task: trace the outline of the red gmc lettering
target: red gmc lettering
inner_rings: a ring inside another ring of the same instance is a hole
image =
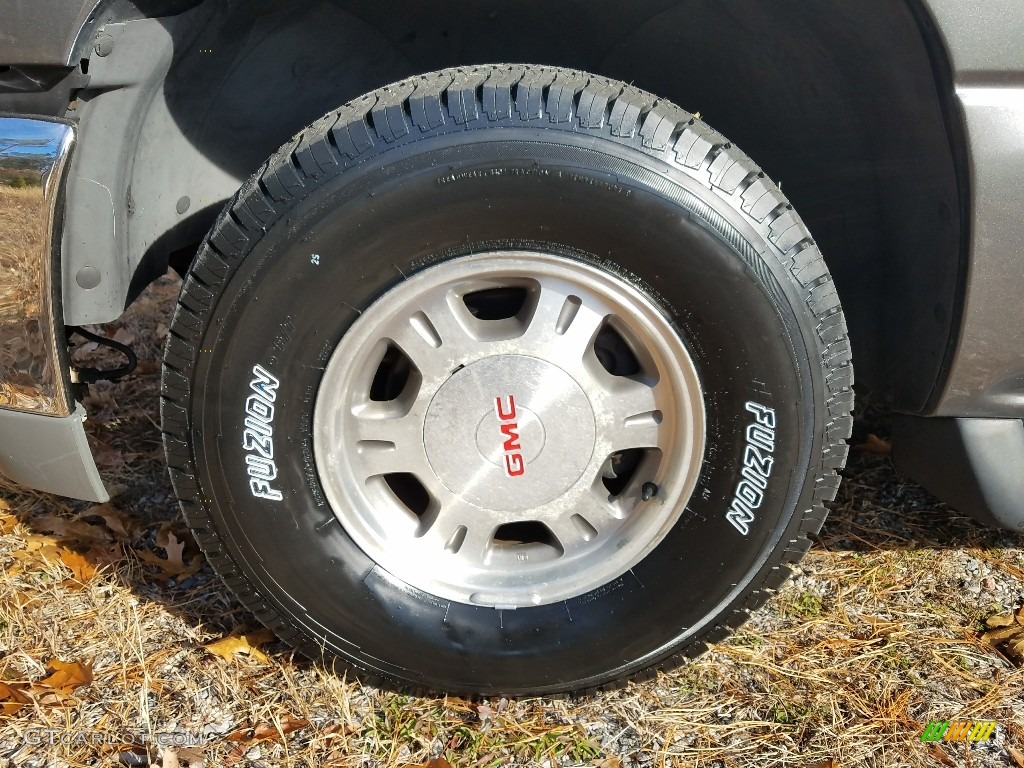
[[[503,450],[507,453],[521,449],[520,447],[517,423],[513,422],[511,423],[505,423],[500,425],[500,429],[502,433],[506,438],[503,444]]]
[[[522,458],[522,455],[518,453],[506,454],[505,459],[505,466],[506,474],[511,477],[523,475],[525,471],[525,465]]]
[[[498,396],[495,401],[496,414],[499,421],[500,432],[503,438],[504,465],[506,475],[510,477],[522,476],[525,472],[525,463],[521,451],[515,401],[513,395],[509,395],[505,398]]]

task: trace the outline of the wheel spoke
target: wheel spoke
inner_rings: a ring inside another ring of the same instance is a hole
[[[417,334],[428,340],[435,336],[440,339],[440,346],[455,344],[470,339],[469,334],[457,314],[456,309],[459,305],[448,290],[438,290],[425,295],[419,303],[418,311],[410,314],[410,326],[416,329]],[[432,328],[418,327],[426,320]]]
[[[378,404],[372,403],[354,420],[356,434],[355,447],[362,473],[364,477],[400,472],[410,472],[420,475],[429,475],[430,471],[422,445],[422,415],[416,409],[404,415],[389,417],[369,414],[381,410],[373,407]]]
[[[414,408],[404,415],[396,416],[376,415],[377,408],[371,405],[358,412],[354,421],[356,428],[356,439],[359,443],[370,441],[392,443],[397,447],[417,446],[422,452],[422,414],[419,408]],[[352,436],[344,436],[348,439]]]
[[[656,447],[659,443],[659,437],[664,414],[658,407],[657,387],[651,387],[641,382],[621,378],[616,380],[613,388],[603,400],[605,410],[597,415],[600,425],[598,430],[599,438],[604,438],[608,450]]]
[[[580,551],[597,546],[600,539],[608,537],[621,523],[613,506],[601,497],[592,489],[584,489],[570,511],[546,523],[564,551],[564,556],[571,556]]]
[[[429,548],[437,552],[443,551],[469,565],[482,566],[497,524],[489,515],[481,514],[481,510],[463,501],[445,489],[439,488],[433,509],[426,514],[421,522],[421,536]]]
[[[540,284],[536,307],[530,319],[528,327],[521,341],[529,349],[552,347],[556,349],[555,356],[565,363],[582,360],[608,313],[594,298],[577,296],[570,287],[554,281],[545,281]]]
[[[357,451],[366,477],[403,472],[421,472],[427,467],[421,451],[415,448],[411,448],[384,441],[360,441],[357,445]]]
[[[465,354],[466,344],[475,343],[450,303],[448,291],[439,290],[422,297],[420,301],[396,317],[385,327],[384,332],[409,358],[426,379],[439,375],[448,375],[452,366]]]

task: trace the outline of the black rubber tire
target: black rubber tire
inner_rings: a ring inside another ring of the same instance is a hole
[[[353,101],[295,136],[243,185],[216,222],[184,282],[163,359],[162,418],[170,474],[186,518],[213,567],[262,622],[310,656],[335,660],[368,680],[421,690],[513,695],[594,691],[677,664],[727,636],[784,581],[822,523],[847,454],[853,377],[845,323],[832,281],[814,241],[782,193],[744,154],[692,114],[631,86],[579,72],[535,66],[499,65],[441,71],[405,80]],[[706,393],[707,437],[704,467],[687,511],[661,544],[635,568],[597,590],[562,603],[507,611],[440,600],[387,577],[353,544],[323,499],[311,446],[312,406],[326,359],[358,313],[403,278],[438,261],[482,250],[525,246],[592,262],[633,282],[661,306],[691,351]],[[241,437],[244,401],[257,363],[281,378],[273,424],[282,500],[256,499],[249,493]],[[748,514],[735,506],[756,405],[774,410],[774,463],[761,503]]]

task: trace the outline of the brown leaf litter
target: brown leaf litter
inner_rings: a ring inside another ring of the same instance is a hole
[[[43,706],[57,706],[65,704],[77,688],[90,685],[93,681],[93,669],[91,663],[69,662],[53,659],[46,665],[50,673],[45,679],[29,683],[8,682],[0,683],[0,710],[6,715],[15,715],[22,707],[32,704]]]
[[[188,578],[198,572],[204,563],[204,559],[201,554],[195,554],[185,563],[184,554],[186,544],[184,540],[177,537],[168,524],[164,524],[160,529],[156,538],[156,544],[165,550],[167,556],[163,558],[149,550],[135,550],[135,554],[145,563],[159,567],[162,572],[158,578],[163,580]]]
[[[258,647],[273,640],[275,636],[269,629],[263,629],[240,635],[232,635],[204,645],[205,649],[231,663],[236,662],[239,654],[246,655],[262,664],[270,664],[270,659]]]
[[[985,621],[989,631],[983,633],[981,637],[983,642],[995,648],[1015,664],[1019,666],[1024,665],[1024,606],[1015,614],[1001,614],[990,617]]]

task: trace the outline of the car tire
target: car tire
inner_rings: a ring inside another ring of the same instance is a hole
[[[447,70],[406,79],[353,101],[299,133],[244,184],[216,221],[184,281],[165,350],[161,413],[171,479],[187,520],[213,568],[262,622],[305,653],[389,686],[480,695],[516,695],[595,691],[672,666],[726,637],[781,585],[823,521],[848,449],[853,378],[846,327],[836,292],[815,242],[779,188],[742,152],[692,114],[634,87],[580,72],[537,66],[494,65]]]

